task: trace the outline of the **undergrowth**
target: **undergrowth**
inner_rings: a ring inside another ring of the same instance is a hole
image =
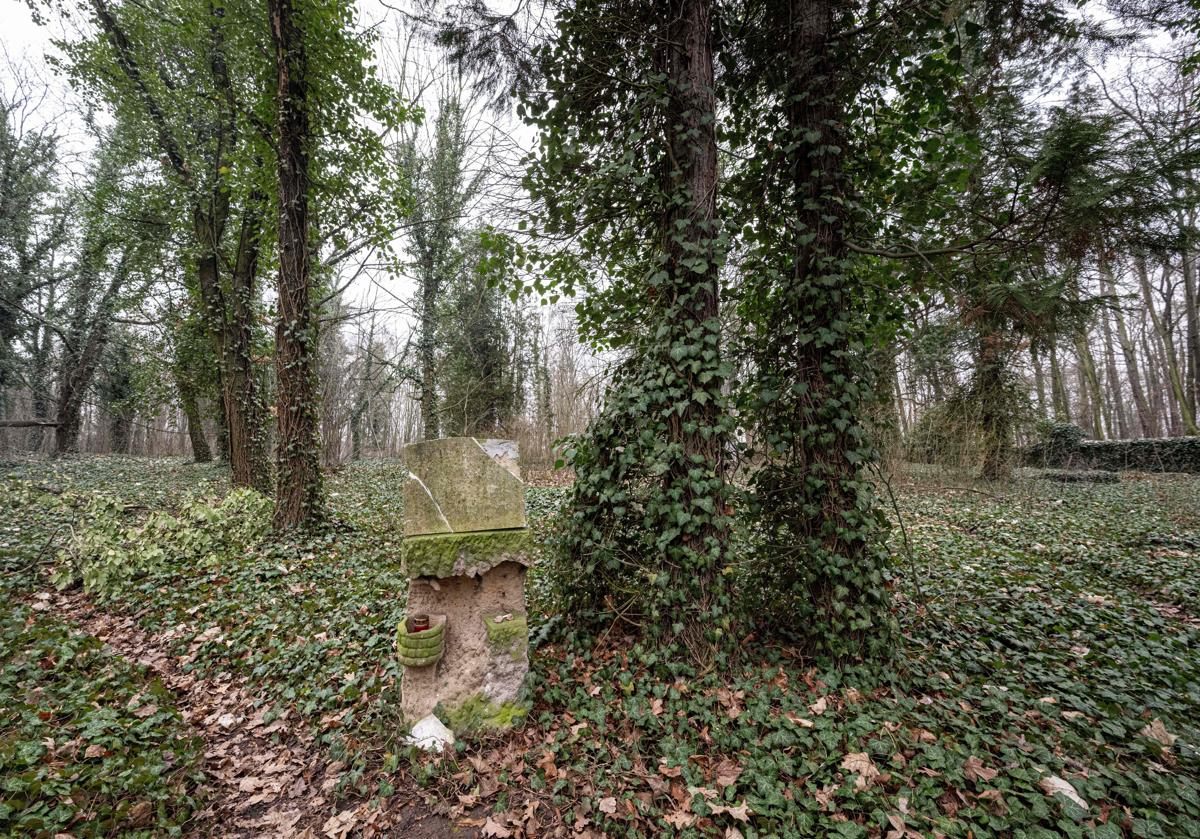
[[[517,835],[548,835],[558,826],[610,835],[1091,837],[1200,835],[1200,602],[1196,574],[1200,553],[1200,479],[1127,477],[1115,485],[1063,485],[1025,477],[1012,484],[958,486],[940,471],[896,489],[905,527],[893,529],[895,616],[902,634],[891,664],[832,668],[738,630],[743,661],[733,669],[664,682],[616,627],[598,637],[567,639],[548,606],[538,567],[530,572],[531,630],[535,643],[529,715],[513,732],[467,734],[444,758],[415,757],[402,747],[392,631],[403,610],[405,582],[399,568],[399,479],[389,463],[359,463],[333,476],[328,487],[339,525],[302,541],[277,542],[252,527],[233,539],[221,514],[193,522],[188,510],[221,510],[222,484],[213,470],[170,462],[107,458],[14,466],[0,488],[8,515],[0,527],[6,613],[4,637],[4,829],[32,813],[80,836],[139,829],[164,834],[187,817],[192,761],[168,702],[138,669],[101,653],[35,605],[67,553],[110,524],[89,521],[86,511],[99,493],[119,507],[114,542],[134,548],[155,515],[173,540],[194,529],[204,536],[111,579],[109,609],[131,613],[197,672],[230,671],[253,679],[266,705],[300,711],[331,758],[346,762],[339,794],[381,798],[417,779],[455,815],[485,806],[493,823]],[[97,705],[130,741],[122,760],[140,760],[153,771],[135,778],[112,756],[85,758],[62,746],[80,737]],[[563,491],[531,488],[526,501],[536,537],[544,538]],[[66,797],[44,780],[31,791],[29,774],[54,770],[73,780]],[[49,722],[31,707],[29,690],[41,689],[55,710]],[[47,648],[75,650],[46,664]]]

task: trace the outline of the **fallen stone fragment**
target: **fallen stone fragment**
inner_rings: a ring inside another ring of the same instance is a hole
[[[446,745],[452,745],[454,741],[454,735],[435,715],[430,714],[418,721],[414,726],[406,742],[427,751],[441,753]]]

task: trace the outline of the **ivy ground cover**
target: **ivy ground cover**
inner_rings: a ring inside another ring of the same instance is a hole
[[[314,734],[313,744],[339,771],[320,820],[330,835],[387,833],[388,819],[324,818],[370,811],[394,818],[416,796],[472,834],[495,836],[594,835],[1089,837],[1200,835],[1200,501],[1197,478],[1127,476],[1116,485],[1056,484],[1027,476],[1009,485],[952,487],[936,473],[895,485],[902,526],[893,528],[895,610],[903,641],[889,662],[835,669],[784,648],[764,648],[747,629],[742,660],[669,678],[615,629],[598,639],[570,639],[553,615],[535,615],[531,712],[511,734],[466,734],[453,752],[436,759],[405,750],[395,709],[398,673],[390,643],[405,596],[398,561],[400,483],[391,463],[355,464],[330,480],[337,526],[303,542],[272,542],[255,499],[226,495],[218,470],[170,461],[93,459],[8,465],[1,489],[4,621],[0,652],[0,835],[159,835],[188,830],[200,787],[194,738],[152,676],[77,632],[43,595],[88,579],[91,599],[106,611],[133,617],[190,671],[237,673],[252,681],[265,714],[297,715]],[[561,489],[531,487],[526,502],[537,534],[551,528]],[[530,600],[543,602],[535,568]]]

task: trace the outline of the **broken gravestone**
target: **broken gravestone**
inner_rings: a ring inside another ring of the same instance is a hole
[[[526,569],[532,559],[532,543],[524,515],[524,487],[517,468],[516,443],[467,437],[425,441],[405,446],[402,455],[405,465],[403,564],[410,581],[406,616],[397,629],[397,653],[404,668],[401,685],[403,714],[408,721],[424,721],[433,713],[452,726],[506,726],[523,711],[516,701],[528,670],[528,639],[524,593]]]

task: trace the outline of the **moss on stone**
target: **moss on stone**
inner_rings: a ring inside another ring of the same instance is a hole
[[[528,566],[532,550],[532,539],[527,528],[430,535],[408,537],[403,540],[401,550],[405,569],[410,578],[425,576],[439,578],[454,576],[481,574],[506,561],[514,561]]]
[[[527,704],[515,701],[493,702],[481,694],[475,694],[459,703],[448,706],[443,702],[434,710],[438,718],[444,720],[446,725],[457,734],[510,728],[523,720],[529,709]]]
[[[519,614],[511,614],[507,620],[497,621],[503,615],[489,616],[484,617],[488,644],[496,651],[510,653],[514,660],[519,659],[526,649],[528,642],[528,630],[526,616]]]

